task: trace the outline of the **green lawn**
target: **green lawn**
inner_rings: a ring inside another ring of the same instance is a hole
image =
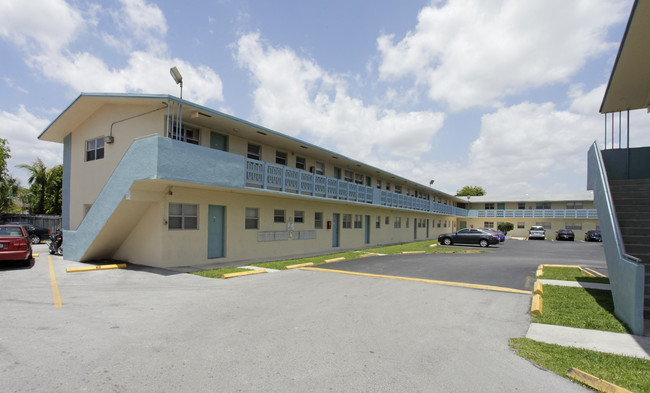
[[[548,285],[543,285],[543,314],[533,314],[533,322],[607,331],[623,333],[628,333],[627,327],[614,316],[614,308],[612,296],[610,291]]]
[[[249,271],[251,270],[249,269],[233,267],[224,267],[226,268],[213,269],[196,272],[189,273],[192,274],[210,278],[220,278],[224,274]]]
[[[522,338],[512,338],[509,343],[518,355],[566,378],[566,374],[570,368],[576,368],[619,386],[635,392],[650,392],[650,361],[648,360],[598,352],[588,350],[538,342],[530,339]]]
[[[583,271],[578,268],[554,267],[544,267],[543,272],[543,276],[539,277],[542,279],[563,280],[568,281],[591,282],[596,283],[602,283],[609,284],[609,279],[605,277],[594,277],[589,275]]]

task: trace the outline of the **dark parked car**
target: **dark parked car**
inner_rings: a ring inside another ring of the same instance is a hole
[[[602,237],[600,231],[594,230],[590,230],[585,233],[585,241],[595,241],[602,242]]]
[[[496,233],[499,237],[499,241],[502,242],[506,241],[505,240],[505,234],[501,231],[497,229],[486,228],[482,228],[490,232]]]
[[[572,230],[564,229],[560,229],[556,234],[556,240],[565,240],[574,241],[574,234]]]
[[[6,225],[18,225],[23,226],[26,230],[33,245],[34,244],[38,244],[44,239],[49,239],[50,231],[49,229],[34,225],[30,223],[24,222],[11,222]]]
[[[456,243],[469,244],[477,244],[483,247],[487,247],[490,245],[494,245],[499,243],[499,235],[496,233],[482,229],[476,228],[465,228],[456,232],[439,235],[438,240],[440,244],[451,245]]]
[[[30,265],[32,257],[32,249],[30,240],[27,232],[23,226],[17,225],[0,225],[0,261],[23,261],[28,266]]]

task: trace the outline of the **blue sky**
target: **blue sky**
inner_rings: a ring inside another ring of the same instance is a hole
[[[632,5],[633,0],[566,0],[335,1],[202,1],[104,0],[100,2],[65,0],[4,0],[0,2],[0,50],[4,57],[0,70],[0,137],[8,139],[11,147],[10,173],[27,186],[25,171],[14,166],[41,158],[49,167],[61,163],[62,146],[35,140],[42,130],[82,92],[180,93],[169,74],[169,68],[176,65],[184,77],[184,98],[344,154],[427,185],[434,178],[434,187],[450,194],[467,184],[484,186],[489,195],[559,193],[578,193],[586,191],[586,150],[595,139],[603,143],[603,117],[598,111]],[[632,146],[650,143],[633,131],[650,125],[647,115],[632,113]]]

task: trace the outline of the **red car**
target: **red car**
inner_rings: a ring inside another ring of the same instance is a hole
[[[29,236],[26,230],[21,225],[0,225],[0,261],[23,261],[28,266],[30,265],[32,257],[32,248]]]

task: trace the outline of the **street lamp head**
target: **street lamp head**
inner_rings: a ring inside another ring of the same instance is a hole
[[[182,86],[182,76],[176,67],[175,66],[171,68],[170,69],[170,73],[176,83]]]

